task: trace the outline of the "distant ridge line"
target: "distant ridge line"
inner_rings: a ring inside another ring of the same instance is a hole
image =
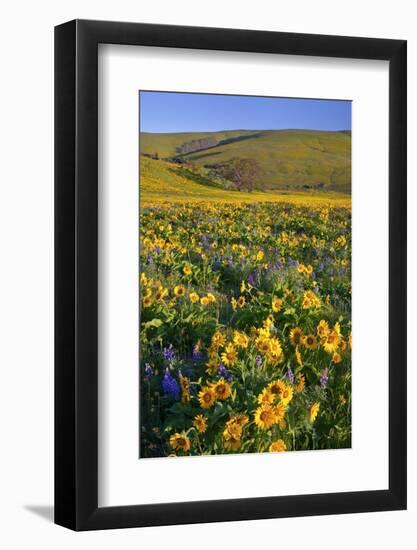
[[[201,130],[166,132],[154,132],[144,131],[140,130],[140,134],[155,135],[165,135],[198,134],[212,134],[234,132],[293,132],[309,132],[332,133],[350,133],[351,135],[351,130],[347,129],[331,130],[314,129],[304,128],[283,128],[278,129],[274,128],[266,129],[245,129],[235,128],[237,129],[207,130]]]

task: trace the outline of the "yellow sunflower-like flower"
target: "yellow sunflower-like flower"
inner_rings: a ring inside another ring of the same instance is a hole
[[[171,446],[174,450],[179,450],[183,452],[188,452],[190,449],[190,441],[185,432],[181,432],[183,433],[176,433],[171,436],[169,441]]]
[[[186,264],[183,268],[183,273],[187,276],[191,275],[192,273],[192,269],[190,265],[188,264]]]
[[[180,373],[179,380],[180,380],[181,392],[182,393],[181,398],[182,403],[189,403],[190,399],[190,383],[188,378],[181,375]]]
[[[281,310],[283,301],[279,298],[275,297],[272,300],[272,310],[277,313],[278,312]]]
[[[276,363],[282,360],[283,358],[283,354],[281,344],[278,338],[272,338],[269,340],[270,346],[269,344],[269,349],[267,353],[267,359],[272,363]]]
[[[346,350],[347,346],[346,341],[341,338],[339,341],[338,346],[339,350],[343,352]]]
[[[249,417],[247,415],[243,414],[238,414],[233,416],[226,422],[226,426],[230,426],[234,424],[236,424],[243,428],[249,421]]]
[[[346,400],[345,396],[343,394],[339,394],[339,401],[342,405],[346,404],[347,401]]]
[[[271,394],[273,396],[273,400],[276,400],[281,399],[281,396],[286,387],[285,381],[281,380],[273,380],[268,384],[267,389]]]
[[[310,298],[305,296],[304,296],[302,304],[303,309],[309,309],[313,307],[313,304]]]
[[[262,392],[258,395],[257,400],[259,404],[261,404],[265,403],[272,404],[276,398],[276,394],[275,396],[271,391],[269,387],[267,387],[262,390]]]
[[[321,302],[319,298],[313,291],[309,290],[304,292],[303,296],[303,300],[302,307],[305,309],[317,308],[317,309],[321,307]]]
[[[323,341],[323,346],[324,350],[328,353],[333,353],[337,350],[339,342],[339,337],[336,331],[332,330],[326,337]]]
[[[287,449],[287,447],[285,443],[282,439],[278,439],[271,444],[269,448],[269,452],[285,452]]]
[[[336,364],[340,363],[342,359],[341,355],[337,352],[334,352],[332,356],[332,361],[335,365]]]
[[[208,298],[209,303],[213,303],[216,302],[216,298],[213,294],[209,292],[207,295],[207,300]]]
[[[237,301],[237,304],[239,308],[243,308],[245,304],[246,301],[244,296],[240,296]]]
[[[206,296],[205,296],[201,298],[200,301],[203,306],[207,306],[210,302],[208,297]]]
[[[193,424],[196,429],[201,433],[205,432],[207,428],[207,420],[204,416],[200,414],[201,415],[196,415],[193,420]]]
[[[213,347],[218,348],[224,346],[225,342],[225,337],[220,331],[216,331],[213,335],[211,341]]]
[[[275,411],[274,407],[266,403],[265,403],[256,409],[255,414],[255,423],[260,429],[265,430],[269,429],[271,426],[277,422]]]
[[[273,412],[274,416],[274,422],[277,423],[281,423],[284,419],[285,414],[287,410],[287,405],[282,402],[280,402],[272,407]]]
[[[320,409],[320,403],[316,402],[315,402],[310,407],[308,411],[308,418],[310,423],[313,423],[316,419]]]
[[[306,335],[303,340],[304,347],[310,350],[316,350],[318,346],[316,337],[312,334],[308,334],[310,335]]]
[[[266,339],[270,338],[271,335],[270,330],[270,326],[268,325],[266,326],[262,327],[264,328],[254,329],[256,330],[259,337],[260,338],[266,338]]]
[[[225,400],[229,398],[231,394],[231,385],[222,378],[210,386],[214,391],[216,399],[224,401]]]
[[[178,285],[174,287],[174,295],[178,297],[181,297],[185,295],[186,290],[184,286],[182,285]]]
[[[192,303],[196,303],[200,301],[200,297],[197,292],[194,292],[190,293],[189,297]]]
[[[284,384],[285,386],[280,395],[280,399],[282,404],[287,405],[292,400],[293,396],[293,390],[291,386],[287,384]]]
[[[244,333],[239,331],[234,331],[234,339],[233,337],[234,344],[238,347],[245,349],[248,347],[249,340],[248,336]]]
[[[213,375],[217,373],[218,371],[219,360],[218,357],[213,357],[209,359],[209,360],[206,364],[206,372],[209,374]]]
[[[256,255],[256,260],[258,261],[262,261],[264,257],[264,253],[261,249]]]
[[[161,286],[159,286],[155,296],[156,301],[162,301],[164,298],[168,293],[168,288]]]
[[[150,307],[153,303],[153,299],[151,295],[148,295],[143,298],[143,307],[145,308]]]
[[[234,364],[237,358],[237,356],[236,349],[232,343],[229,343],[225,348],[225,350],[221,355],[222,362],[227,366],[230,366]]]
[[[198,395],[199,402],[201,407],[207,409],[211,407],[215,404],[216,400],[216,395],[214,391],[211,387],[205,386],[200,391]]]
[[[269,352],[270,348],[270,342],[269,338],[263,337],[262,338],[261,336],[256,339],[255,344],[257,348],[261,353],[266,354]]]
[[[233,311],[236,311],[237,307],[237,302],[235,298],[233,296],[231,299],[231,304]]]
[[[304,390],[305,386],[305,378],[303,374],[301,374],[299,378],[295,387],[295,389],[296,393],[300,393]]]
[[[223,434],[223,445],[226,450],[236,450],[240,448],[241,442],[242,428],[238,423],[227,424]]]
[[[302,344],[303,342],[304,334],[301,328],[297,327],[293,327],[295,328],[292,328],[289,335],[290,341],[293,346],[297,346]]]

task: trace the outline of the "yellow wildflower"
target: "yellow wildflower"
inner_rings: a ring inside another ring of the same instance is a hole
[[[248,347],[249,339],[245,333],[237,331],[234,331],[234,337],[233,339],[234,343],[237,347],[244,348],[244,349]]]
[[[195,292],[191,292],[189,296],[192,303],[196,303],[199,302],[200,298],[200,296]]]
[[[184,452],[188,452],[190,449],[190,441],[185,432],[180,433],[176,433],[170,437],[170,443],[171,447],[175,450],[179,450]]]
[[[215,404],[216,400],[216,396],[214,390],[210,387],[206,386],[201,389],[201,390],[198,395],[199,402],[201,407],[206,409],[209,408]]]
[[[205,432],[207,428],[207,421],[205,417],[203,415],[199,414],[194,417],[193,422],[194,427],[201,433]]]
[[[308,411],[308,418],[310,423],[312,423],[315,421],[320,409],[320,403],[316,402],[312,404]]]
[[[235,362],[237,358],[236,350],[233,344],[229,343],[226,347],[224,352],[221,355],[222,362],[227,366],[233,365]]]
[[[269,452],[283,452],[287,450],[287,447],[285,443],[282,439],[278,439],[271,444],[269,448]]]

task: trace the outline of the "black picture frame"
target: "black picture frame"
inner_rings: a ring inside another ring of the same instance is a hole
[[[406,509],[406,41],[229,29],[188,27],[97,21],[75,20],[55,27],[55,523],[74,530],[86,530],[270,518],[394,510]],[[380,60],[389,61],[389,404],[389,489],[383,490],[175,503],[110,507],[98,507],[98,313],[98,45],[105,43],[198,49]]]

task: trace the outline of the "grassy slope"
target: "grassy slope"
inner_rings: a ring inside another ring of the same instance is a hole
[[[261,131],[238,130],[229,132],[166,134],[155,134],[143,133],[140,140],[142,153],[158,153],[161,158],[176,155],[176,147],[185,142],[209,136],[215,137],[220,141],[226,140],[228,142],[202,152],[188,154],[184,157],[200,166],[226,161],[233,157],[255,158],[261,164],[263,171],[262,179],[265,186],[270,189],[280,189],[303,185],[323,183],[328,190],[350,193],[351,169],[351,134],[343,132],[325,132],[309,130],[277,130]]]
[[[145,205],[167,201],[180,202],[198,202],[202,201],[213,202],[290,202],[300,204],[331,204],[341,206],[350,206],[350,197],[336,192],[300,192],[278,191],[246,193],[235,191],[228,191],[200,184],[191,179],[188,175],[184,175],[184,169],[175,164],[141,157],[140,162],[140,188],[141,204]]]

